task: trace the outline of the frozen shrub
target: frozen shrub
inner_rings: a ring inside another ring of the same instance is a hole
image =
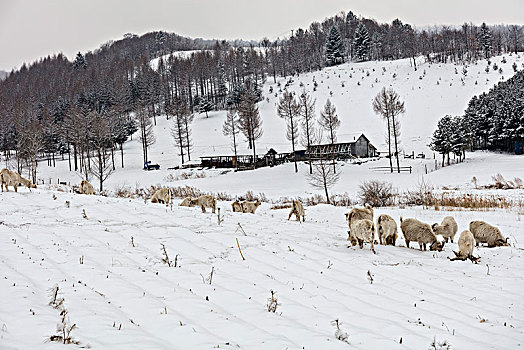
[[[375,180],[370,180],[362,183],[359,187],[360,191],[359,192],[360,202],[369,204],[373,207],[378,207],[389,206],[394,204],[395,195],[391,183]]]

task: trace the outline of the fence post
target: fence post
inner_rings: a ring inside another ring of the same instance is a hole
[[[409,167],[410,175],[412,172],[412,166]]]
[[[425,164],[425,174],[428,174],[427,168],[427,164]]]

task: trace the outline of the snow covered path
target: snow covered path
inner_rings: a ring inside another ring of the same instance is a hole
[[[76,195],[39,189],[31,193],[25,188],[18,193],[0,193],[0,330],[0,349],[48,349],[62,346],[45,340],[55,332],[60,312],[50,306],[49,289],[58,284],[72,323],[78,326],[71,336],[94,349],[209,349],[213,348],[276,349],[339,349],[350,347],[358,349],[426,349],[433,339],[450,341],[454,348],[508,349],[522,346],[524,338],[524,304],[522,300],[524,285],[524,242],[523,215],[505,211],[477,212],[452,212],[462,231],[472,219],[482,219],[499,226],[512,243],[512,247],[475,250],[482,257],[481,264],[448,260],[457,244],[449,244],[443,252],[424,252],[403,247],[378,246],[376,256],[368,248],[347,247],[344,213],[347,209],[321,205],[306,208],[306,223],[286,222],[287,210],[271,210],[264,203],[255,215],[232,213],[228,202],[220,202],[225,221],[219,227],[216,215],[191,208],[157,205],[135,200]],[[398,222],[399,217],[416,217],[430,223],[438,221],[450,213],[416,208],[400,209],[376,209],[375,215],[388,212]],[[336,319],[343,321],[341,329],[349,334],[349,345],[334,338],[335,328],[330,322]],[[276,291],[279,304],[276,313],[268,313],[266,305],[271,290]],[[169,267],[162,262],[161,243],[164,243],[172,263],[177,259],[177,267]],[[242,260],[236,242],[237,237],[246,260]],[[238,228],[238,222],[246,232],[246,237]]]

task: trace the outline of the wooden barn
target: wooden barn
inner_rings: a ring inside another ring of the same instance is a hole
[[[335,158],[340,160],[354,158],[361,158],[374,157],[378,155],[376,147],[372,145],[368,138],[363,134],[358,134],[349,138],[350,140],[343,142],[338,142],[332,145],[331,143],[316,145],[311,145],[307,150],[306,158],[310,155],[312,159],[325,158]]]

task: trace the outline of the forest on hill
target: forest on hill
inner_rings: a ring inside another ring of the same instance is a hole
[[[266,79],[296,75],[349,61],[412,59],[413,69],[417,70],[415,57],[423,56],[428,62],[471,62],[496,55],[523,50],[523,26],[514,25],[478,26],[468,22],[459,27],[441,26],[419,30],[397,19],[390,23],[379,23],[374,20],[342,12],[321,22],[314,22],[306,29],[295,29],[290,37],[273,41],[266,38],[256,42],[192,39],[161,31],[148,33],[144,35],[126,34],[122,39],[105,43],[93,52],[79,53],[71,63],[62,53],[46,57],[30,64],[24,64],[0,83],[0,147],[6,159],[15,155],[19,171],[25,166],[36,169],[38,158],[45,154],[51,164],[56,155],[69,156],[71,169],[87,172],[92,166],[91,157],[98,158],[98,172],[102,173],[107,161],[137,129],[142,140],[144,161],[148,159],[147,154],[148,144],[153,143],[151,129],[157,115],[166,114],[175,119],[180,127],[178,139],[181,148],[190,146],[188,135],[193,111],[207,112],[214,109],[236,109],[243,115],[256,111],[254,107],[261,98],[261,86]],[[193,51],[187,55],[172,54],[180,51]],[[151,63],[152,59],[157,59],[156,68]]]

